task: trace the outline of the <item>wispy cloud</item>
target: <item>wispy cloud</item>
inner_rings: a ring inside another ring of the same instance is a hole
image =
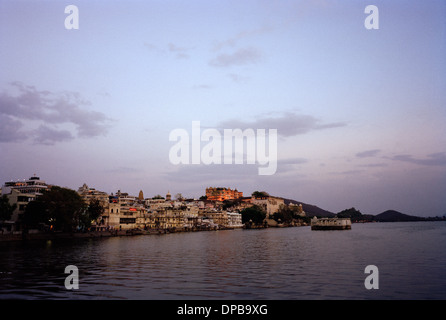
[[[321,120],[310,115],[304,115],[287,112],[278,117],[263,117],[251,122],[244,121],[235,119],[231,120],[227,120],[219,123],[219,128],[238,128],[243,130],[247,128],[277,129],[278,136],[287,137],[309,133],[307,132],[332,128],[343,127],[348,124],[341,122],[322,123]]]
[[[381,168],[388,167],[388,165],[384,163],[372,163],[370,164],[364,164],[359,166],[359,167],[372,168]]]
[[[238,74],[232,73],[228,74],[228,76],[231,80],[237,83],[247,82],[245,81],[249,80],[249,77]]]
[[[11,142],[22,141],[30,139],[39,144],[53,144],[57,142],[66,141],[73,139],[77,133],[77,137],[90,138],[106,134],[107,130],[107,123],[108,119],[105,114],[87,109],[92,105],[89,101],[84,99],[78,92],[71,92],[53,93],[49,91],[39,91],[33,86],[26,85],[20,82],[12,82],[11,87],[18,93],[14,95],[10,92],[4,92],[0,94],[0,142]],[[65,128],[61,129],[60,126],[67,126],[71,127],[75,126],[75,130]],[[37,122],[37,128],[28,125]]]
[[[429,154],[426,159],[421,159],[415,158],[411,155],[403,154],[405,155],[397,155],[391,158],[393,160],[401,161],[420,165],[427,166],[446,166],[446,154],[444,153],[432,153],[434,154]]]
[[[180,59],[184,59],[189,58],[189,53],[188,55],[189,48],[184,47],[180,47],[172,43],[169,43],[168,45],[168,49],[171,53],[175,54],[176,58]]]
[[[241,48],[231,53],[227,54],[227,53],[220,54],[215,58],[208,63],[212,66],[219,67],[228,67],[245,65],[250,64],[254,64],[260,61],[262,57],[261,53],[258,49],[251,47],[246,48]]]
[[[371,150],[368,150],[360,152],[356,154],[356,157],[360,158],[373,157],[377,155],[377,154],[381,152],[381,150],[379,149],[375,149]]]
[[[274,29],[270,26],[265,25],[261,27],[253,29],[248,30],[244,30],[226,39],[215,44],[213,48],[214,51],[219,51],[225,48],[230,47],[235,47],[240,41],[267,33],[273,30]]]
[[[190,54],[189,53],[191,49],[191,48],[187,47],[179,46],[176,44],[170,42],[165,46],[161,46],[155,45],[151,43],[144,42],[144,46],[148,49],[148,51],[158,54],[167,55],[174,55],[175,58],[180,59],[186,59],[190,58]]]

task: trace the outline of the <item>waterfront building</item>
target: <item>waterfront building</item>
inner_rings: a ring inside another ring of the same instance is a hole
[[[192,228],[199,223],[198,207],[192,206],[188,207],[186,206],[182,208],[166,207],[160,208],[156,211],[150,212],[145,222],[144,228],[155,229],[173,229],[182,230],[188,228]]]
[[[11,205],[16,205],[16,208],[8,221],[3,221],[2,225],[2,229],[13,232],[16,231],[20,231],[22,227],[22,215],[24,214],[26,207],[29,202],[34,200],[46,190],[48,190],[51,186],[46,184],[46,182],[42,180],[38,176],[34,175],[27,180],[11,181],[5,182],[1,189],[2,190],[1,195],[6,195]]]
[[[45,182],[35,175],[27,180],[19,181],[13,181],[5,182],[2,188],[2,194],[10,194],[13,189],[25,194],[30,194],[41,195],[44,191],[48,189],[49,187]]]
[[[267,215],[266,218],[271,218],[274,213],[275,213],[280,209],[281,205],[284,205],[284,199],[282,198],[266,195],[264,196],[258,197],[252,196],[251,201],[252,204],[255,205],[262,207],[265,211]]]
[[[145,219],[147,215],[146,209],[142,206],[137,205],[133,206],[129,206],[125,203],[121,203],[110,203],[108,208],[104,212],[104,213],[100,219],[101,221],[96,225],[96,229],[101,230],[111,229],[116,230],[123,230],[134,229],[138,228],[145,223]]]
[[[199,214],[199,216],[203,219],[208,219],[212,221],[215,225],[223,227],[227,227],[229,223],[228,220],[228,216],[226,211],[220,210],[201,210]]]
[[[227,227],[232,228],[242,228],[243,226],[242,219],[242,215],[239,213],[231,212],[227,212],[228,222],[228,223]]]
[[[12,215],[10,219],[2,222],[2,228],[6,231],[19,231],[22,227],[21,225],[22,217],[29,202],[33,201],[37,197],[37,193],[23,193],[16,189],[11,189],[10,193],[6,195],[9,201],[10,205],[16,205],[16,209],[14,210]]]
[[[108,205],[104,209],[104,213],[100,219],[98,219],[99,223],[96,224],[96,229],[114,229],[125,230],[138,228],[144,225],[148,213],[144,203],[139,202],[139,197],[130,196],[128,193],[122,193],[119,189],[116,195],[110,195]]]

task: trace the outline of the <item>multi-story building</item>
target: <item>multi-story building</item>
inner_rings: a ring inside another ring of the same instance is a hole
[[[201,210],[199,216],[203,219],[208,219],[212,221],[215,225],[227,227],[228,225],[228,216],[226,211],[218,210]]]
[[[4,221],[2,228],[8,231],[19,231],[22,227],[21,222],[22,216],[25,211],[26,207],[29,202],[34,200],[46,190],[47,190],[51,187],[38,177],[35,175],[26,180],[20,181],[13,181],[5,182],[1,189],[2,191],[1,195],[6,195],[11,205],[15,204],[16,208],[8,221]]]
[[[220,227],[229,228],[239,228],[243,227],[241,214],[233,212],[228,212],[224,210],[206,209],[204,210],[200,210],[199,216],[203,219],[207,219],[211,221],[216,225]]]
[[[97,190],[93,188],[89,188],[84,182],[83,186],[78,188],[78,193],[87,204],[89,204],[91,200],[99,200],[100,202],[104,207],[108,205],[109,201],[109,195],[105,192]]]
[[[147,214],[147,210],[143,202],[137,197],[131,196],[127,193],[121,193],[119,189],[116,195],[111,195],[107,198],[109,199],[108,204],[99,222],[96,226],[99,229],[119,229],[123,230],[139,228],[144,225]]]
[[[281,205],[284,205],[284,199],[282,198],[270,196],[266,196],[258,197],[252,196],[251,202],[253,205],[257,205],[263,208],[266,212],[266,218],[270,218],[274,213],[278,211]]]
[[[228,221],[228,225],[226,225],[230,228],[242,228],[243,226],[242,219],[242,215],[239,213],[231,212],[227,212]]]
[[[210,188],[206,188],[206,194],[207,200],[216,201],[221,201],[234,199],[238,199],[243,197],[243,192],[240,192],[236,190],[238,189],[232,190],[230,188],[222,187],[208,187]]]
[[[152,229],[171,229],[173,228],[178,229],[191,228],[197,225],[199,218],[198,211],[198,207],[194,206],[185,206],[181,208],[168,207],[160,208],[156,211],[151,212],[145,222],[145,227]]]
[[[2,188],[2,194],[10,194],[12,189],[19,191],[20,193],[31,194],[41,195],[44,191],[48,189],[49,187],[45,182],[35,175],[27,180],[19,181],[13,181],[5,182]]]

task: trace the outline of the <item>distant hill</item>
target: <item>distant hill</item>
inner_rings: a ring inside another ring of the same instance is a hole
[[[352,220],[352,222],[371,222],[375,221],[380,222],[395,222],[418,221],[446,221],[446,215],[439,217],[422,217],[409,215],[393,210],[388,210],[381,213],[377,215],[367,214],[363,214],[353,208],[345,210],[341,212],[336,214],[332,212],[322,209],[315,205],[307,204],[303,202],[291,199],[287,199],[283,198],[286,205],[291,203],[296,204],[302,204],[303,209],[308,217],[312,218],[313,216],[322,217],[350,217]],[[356,212],[356,215],[352,216],[349,215],[350,211]]]
[[[287,205],[291,203],[296,204],[302,204],[302,207],[305,212],[307,217],[311,217],[315,216],[320,217],[335,217],[335,214],[329,211],[320,208],[314,205],[308,204],[298,201],[290,199],[284,199],[285,204]]]
[[[408,221],[422,221],[426,220],[425,218],[404,214],[400,212],[393,210],[387,210],[373,217],[375,221],[386,222]]]

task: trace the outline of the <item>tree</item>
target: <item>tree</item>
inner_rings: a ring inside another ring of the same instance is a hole
[[[258,198],[262,198],[269,197],[269,194],[267,192],[263,191],[254,191],[252,194],[253,197]]]
[[[101,203],[98,199],[92,199],[89,204],[85,211],[80,215],[79,220],[79,227],[84,228],[88,228],[91,226],[91,222],[97,220],[104,212],[104,208]]]
[[[262,207],[255,205],[252,206],[244,209],[240,212],[242,216],[242,222],[245,223],[252,221],[255,224],[262,224],[266,216],[266,212],[265,211]]]
[[[17,206],[16,204],[11,205],[10,203],[9,205],[9,200],[7,196],[6,195],[2,195],[4,196],[0,197],[0,221],[9,220]]]
[[[28,203],[25,210],[23,217],[23,222],[26,229],[36,227],[41,223],[50,225],[48,224],[49,218],[48,211],[45,203],[41,201],[35,200]]]
[[[27,206],[24,215],[24,221],[27,227],[34,226],[39,223],[43,223],[47,225],[52,226],[54,230],[67,231],[72,231],[78,226],[83,224],[85,220],[86,205],[83,200],[77,192],[73,190],[56,186],[53,186],[50,190],[46,191],[34,201],[30,202]]]

